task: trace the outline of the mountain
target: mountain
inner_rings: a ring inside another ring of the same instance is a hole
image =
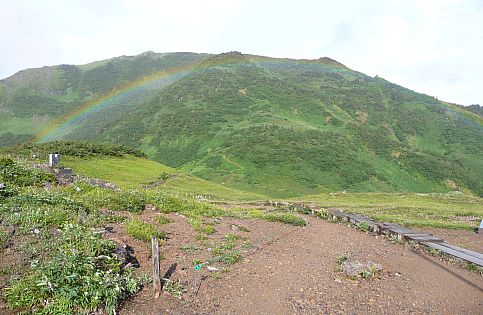
[[[218,55],[183,53],[158,54],[150,52],[136,56],[115,58],[80,66],[65,65],[25,70],[0,81],[0,145],[7,145],[32,139],[44,141],[62,138],[122,144],[140,149],[153,159],[197,176],[238,189],[279,197],[303,195],[330,191],[439,192],[457,189],[483,196],[483,118],[459,106],[439,101],[432,97],[409,90],[378,77],[369,77],[327,57],[314,60],[279,59],[231,52]]]

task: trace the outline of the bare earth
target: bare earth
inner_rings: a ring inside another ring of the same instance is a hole
[[[155,300],[150,284],[121,308],[120,314],[357,314],[483,314],[483,276],[425,254],[420,254],[402,244],[394,244],[386,239],[369,235],[342,224],[336,224],[312,217],[305,217],[309,224],[305,227],[295,227],[282,224],[255,220],[222,219],[215,227],[217,231],[210,239],[220,241],[224,235],[231,233],[246,237],[256,244],[262,243],[257,249],[244,252],[244,260],[227,268],[228,272],[213,274],[205,268],[194,272],[192,262],[194,258],[207,259],[211,257],[206,245],[194,240],[196,234],[183,217],[172,214],[170,216],[175,222],[163,226],[169,238],[161,248],[161,253],[165,258],[161,263],[162,274],[172,265],[177,264],[170,280],[180,280],[188,290],[180,300],[165,293]],[[385,268],[377,278],[352,280],[336,270],[336,259],[344,253],[349,253],[351,259],[376,262]],[[133,239],[122,232],[118,226],[114,225],[114,230],[109,237],[124,241],[134,248],[134,253],[141,265],[140,270],[151,274],[150,245]],[[200,249],[192,254],[179,249],[187,243],[196,244]],[[156,213],[147,210],[140,216],[144,220],[154,222]],[[239,224],[249,228],[251,232],[233,231],[233,224]],[[470,238],[477,248],[481,248],[473,234]]]

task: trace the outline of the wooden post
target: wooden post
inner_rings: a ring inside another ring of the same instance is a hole
[[[160,294],[161,290],[160,268],[159,255],[159,247],[158,240],[155,236],[151,238],[152,252],[153,274],[153,289],[155,294],[155,298],[158,298]]]

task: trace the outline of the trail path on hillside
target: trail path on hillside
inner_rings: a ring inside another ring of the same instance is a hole
[[[178,250],[180,245],[193,237],[193,231],[184,220],[174,215],[176,222],[165,227],[170,237],[161,250],[166,259],[162,261],[162,271],[167,270],[172,263],[177,262],[177,268],[171,279],[180,279],[187,283],[188,291],[181,300],[166,294],[157,299],[153,297],[150,285],[125,304],[120,314],[345,314],[349,313],[358,314],[376,313],[383,314],[480,314],[483,309],[483,277],[477,274],[424,254],[419,254],[400,244],[394,244],[386,239],[369,235],[344,225],[331,223],[312,217],[306,217],[308,225],[304,227],[288,227],[288,235],[269,244],[265,244],[251,255],[246,254],[243,261],[230,267],[228,273],[222,273],[222,279],[213,278],[208,270],[194,271],[191,263],[192,257]],[[378,278],[370,279],[352,280],[335,270],[337,257],[348,252],[353,259],[364,261],[369,260],[382,265],[384,269]],[[250,228],[249,238],[253,240],[275,233],[281,229],[287,229],[287,225],[255,220],[223,219],[218,225],[215,237],[230,233],[232,224],[242,224]],[[139,256],[142,270],[150,271],[147,245],[144,251],[132,240],[126,240],[133,242]]]

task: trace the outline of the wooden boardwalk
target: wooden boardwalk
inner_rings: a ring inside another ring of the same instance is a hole
[[[431,248],[439,250],[447,254],[477,265],[483,267],[483,254],[465,249],[446,243],[441,239],[431,234],[424,233],[403,227],[397,224],[387,223],[379,223],[374,221],[368,217],[363,215],[347,213],[340,210],[331,209],[327,211],[330,219],[337,220],[341,220],[356,225],[363,223],[366,223],[371,231],[378,234],[393,235],[400,241],[409,240],[416,242]]]

